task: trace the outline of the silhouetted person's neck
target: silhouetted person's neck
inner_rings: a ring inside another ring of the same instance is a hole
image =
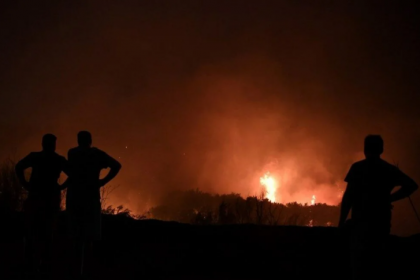
[[[47,154],[51,154],[55,153],[56,149],[56,147],[55,143],[43,143],[42,148],[42,152]]]
[[[366,159],[371,161],[380,160],[381,158],[381,156],[376,154],[365,154]]]
[[[42,151],[43,153],[50,154],[54,154],[55,153],[55,149],[47,149],[43,148]]]
[[[91,145],[85,144],[80,144],[77,146],[81,149],[86,150],[91,148]]]

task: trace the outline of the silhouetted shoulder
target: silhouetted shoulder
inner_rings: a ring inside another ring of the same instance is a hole
[[[73,152],[77,150],[79,148],[77,147],[73,147],[75,148],[70,148],[68,152],[71,153],[69,152]]]
[[[410,179],[406,174],[401,171],[398,167],[387,162],[383,160],[382,161],[382,169],[385,175],[387,173],[387,177],[390,183],[394,186],[400,186],[405,182],[409,181]]]
[[[369,160],[365,159],[357,162],[352,165],[345,179],[346,183],[355,183],[368,180],[375,180],[378,182],[386,182],[387,184],[391,184],[395,186],[399,184],[407,176],[397,167],[389,163],[382,159],[374,160]]]
[[[380,163],[381,163],[383,168],[386,168],[392,171],[400,170],[397,168],[399,167],[394,166],[396,165],[391,164],[386,161],[382,159],[381,158]]]
[[[91,154],[95,156],[96,157],[100,158],[108,154],[106,154],[106,153],[98,148],[94,147],[93,146],[90,150]]]
[[[30,152],[27,157],[27,158],[32,159],[33,159],[39,156],[41,152]]]
[[[361,170],[363,170],[366,164],[366,160],[363,160],[353,163],[344,180],[345,182],[350,183],[355,182],[360,176]]]
[[[118,165],[120,163],[106,153],[98,148],[94,147],[92,147],[92,151],[101,167],[102,168],[107,168]]]
[[[16,166],[18,168],[27,168],[33,166],[36,162],[39,157],[40,152],[32,152],[18,162]]]
[[[72,154],[77,153],[78,147],[75,147],[68,150],[68,155]]]
[[[42,152],[32,152],[30,153],[29,153],[28,157],[31,158],[36,158],[42,155]]]
[[[60,155],[56,153],[55,155],[57,163],[61,166],[61,167],[67,163],[67,159],[63,156]]]
[[[81,160],[81,157],[85,157],[82,155],[84,154],[80,148],[79,147],[76,147],[69,149],[67,157],[68,161]]]
[[[362,168],[366,165],[367,162],[365,158],[364,160],[361,160],[356,162],[352,164],[351,169],[355,169]]]

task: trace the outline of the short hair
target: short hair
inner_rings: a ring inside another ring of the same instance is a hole
[[[48,133],[50,134],[45,134],[42,138],[42,143],[45,144],[56,142],[57,138],[55,135]]]
[[[78,140],[78,144],[81,145],[85,146],[87,145],[91,145],[92,141],[92,137],[90,132],[86,131],[80,131],[77,136]]]
[[[44,150],[54,150],[57,138],[55,135],[51,134],[45,134],[42,138],[42,146]]]
[[[364,145],[365,153],[376,155],[379,155],[383,153],[383,150],[384,142],[381,136],[379,135],[369,135],[365,137]]]

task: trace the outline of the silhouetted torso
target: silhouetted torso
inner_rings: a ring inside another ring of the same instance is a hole
[[[24,168],[32,167],[31,177],[30,175],[29,183],[31,187],[28,195],[28,199],[46,200],[51,199],[55,200],[60,199],[61,192],[58,183],[58,179],[66,164],[66,159],[54,152],[46,152],[42,151],[40,152],[33,152],[19,162],[18,165]]]
[[[70,149],[68,153],[68,159],[71,172],[67,196],[68,203],[99,202],[100,200],[100,193],[99,178],[101,170],[109,167],[109,163],[111,159],[108,154],[96,148],[85,148],[75,147],[77,148]]]
[[[356,226],[360,226],[370,231],[389,232],[391,224],[391,207],[390,194],[394,187],[401,185],[405,175],[396,167],[379,158],[377,159],[367,159],[354,163],[346,177],[345,181],[353,185],[353,195],[352,219]]]

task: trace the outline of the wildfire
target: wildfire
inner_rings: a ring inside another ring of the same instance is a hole
[[[308,227],[313,227],[313,221],[312,218],[309,222]]]
[[[276,201],[276,192],[277,186],[276,182],[274,178],[270,176],[269,172],[267,172],[264,176],[260,178],[260,183],[265,189],[266,193],[265,198],[267,198],[269,201],[274,202]]]
[[[313,195],[311,201],[311,205],[315,205],[316,198],[315,195]]]

